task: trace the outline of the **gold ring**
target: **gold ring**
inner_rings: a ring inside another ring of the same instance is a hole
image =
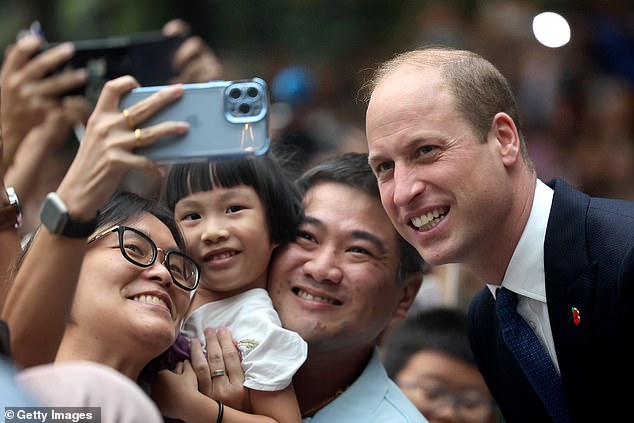
[[[134,130],[134,134],[136,141],[136,145],[139,146],[141,145],[141,141],[142,135],[141,129],[137,128]]]
[[[127,123],[131,130],[132,129],[136,126],[135,125],[134,121],[132,118],[128,109],[126,108],[122,110],[123,117],[124,116]]]

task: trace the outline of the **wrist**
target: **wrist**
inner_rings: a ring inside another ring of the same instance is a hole
[[[79,220],[70,215],[67,207],[65,203],[55,192],[51,192],[46,197],[40,210],[40,220],[52,235],[58,235],[73,238],[87,238],[96,230],[98,215],[90,220]]]

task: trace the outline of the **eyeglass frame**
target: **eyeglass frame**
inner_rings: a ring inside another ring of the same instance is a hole
[[[166,250],[158,247],[154,241],[147,235],[141,231],[135,228],[123,225],[114,225],[89,238],[87,242],[89,244],[108,235],[113,232],[118,232],[119,249],[123,257],[129,262],[142,268],[146,268],[152,266],[158,258],[159,252],[163,252],[163,260],[158,262],[167,269],[174,284],[180,288],[189,292],[193,291],[198,287],[200,280],[200,269],[197,263],[192,258],[180,251],[170,249]],[[141,263],[132,259],[125,251],[123,240],[124,234],[126,230],[130,230],[148,241],[152,248],[153,255],[149,263]],[[196,273],[196,280],[193,287],[188,287],[182,284],[175,279],[169,266],[165,266],[168,261],[168,256],[175,254],[189,259],[194,266]]]
[[[465,410],[463,407],[466,401],[465,397],[465,392],[456,392],[445,388],[438,389],[435,394],[439,396],[439,398],[432,401],[433,405],[431,409],[435,410],[447,406],[451,406],[464,420],[480,420],[467,415],[465,416]],[[415,382],[410,383],[398,383],[399,388],[405,391],[417,391],[424,394],[427,398],[431,389],[423,384]],[[495,402],[492,400],[485,400],[481,403],[482,407],[486,405],[489,411],[488,415],[490,416],[495,414]],[[487,416],[482,416],[482,420],[484,420]]]

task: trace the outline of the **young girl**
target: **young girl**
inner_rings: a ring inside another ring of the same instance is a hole
[[[248,388],[252,414],[267,416],[279,422],[301,422],[301,416],[291,383],[294,373],[303,363],[307,355],[307,344],[299,335],[283,328],[266,290],[268,267],[272,253],[277,246],[294,240],[302,213],[301,196],[274,156],[267,155],[256,158],[224,160],[207,163],[193,163],[173,165],[167,178],[164,195],[168,206],[172,209],[184,235],[188,253],[199,263],[201,270],[200,286],[193,299],[181,333],[190,339],[198,338],[204,346],[206,328],[229,327],[242,355],[242,364],[245,371],[244,387]],[[176,415],[167,415],[187,421],[199,419],[204,420],[205,401],[215,401],[199,393],[194,385],[187,395],[181,384],[168,391],[180,390],[178,400],[170,395],[162,395],[161,404],[166,396],[174,406],[160,404],[164,413],[168,410]],[[210,369],[213,383],[213,377],[226,377],[225,369]],[[177,383],[173,374],[171,383]],[[225,423],[229,416],[225,413]]]

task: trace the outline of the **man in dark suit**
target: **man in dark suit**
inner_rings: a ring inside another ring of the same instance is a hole
[[[382,202],[393,224],[430,264],[465,263],[488,284],[474,298],[469,309],[469,332],[471,345],[479,367],[507,422],[592,421],[617,421],[617,416],[630,414],[629,388],[622,388],[614,381],[616,376],[627,384],[634,375],[634,362],[625,351],[634,336],[632,289],[634,281],[634,202],[591,198],[558,179],[546,184],[538,179],[521,133],[517,105],[507,81],[491,63],[471,52],[432,47],[402,54],[380,66],[371,82],[366,124],[370,164],[378,180]],[[540,346],[563,394],[563,417],[559,418],[546,405],[551,399],[538,394],[522,368],[530,361],[516,358],[503,338],[496,309],[497,288],[508,288],[517,298],[516,312],[529,324]]]

